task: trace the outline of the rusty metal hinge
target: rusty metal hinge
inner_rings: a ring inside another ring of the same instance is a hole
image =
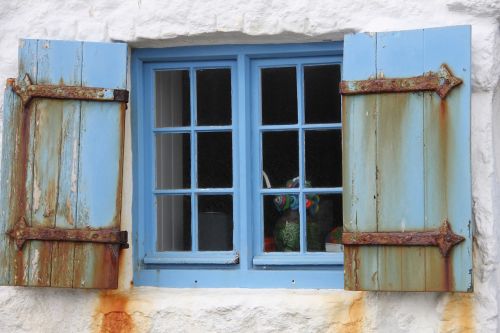
[[[28,74],[25,74],[24,79],[19,83],[14,79],[8,79],[7,84],[12,86],[15,93],[19,96],[24,107],[26,108],[33,98],[66,99],[82,100],[103,101],[128,102],[129,94],[128,90],[89,87],[75,86],[53,85],[39,85],[33,84]]]
[[[447,257],[452,248],[459,243],[465,240],[465,238],[452,232],[449,222],[445,220],[439,229],[435,230],[420,232],[344,232],[342,236],[342,241],[344,245],[384,245],[407,246],[438,246],[442,256]]]
[[[344,95],[383,93],[415,92],[424,91],[435,91],[441,98],[445,98],[448,93],[456,86],[460,85],[463,81],[459,78],[455,77],[449,68],[446,64],[442,64],[438,72],[430,72],[425,75],[407,78],[385,78],[356,81],[342,81],[340,84],[340,93]]]
[[[15,241],[18,248],[20,251],[27,240],[55,241],[82,242],[93,243],[119,244],[121,248],[129,248],[127,231],[123,231],[106,229],[67,229],[40,227],[31,227],[27,225],[26,221],[23,216],[14,227],[6,233]]]

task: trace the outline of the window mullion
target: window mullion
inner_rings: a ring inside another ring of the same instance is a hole
[[[303,77],[303,65],[298,65],[296,70],[297,80],[296,78],[297,86],[297,106],[298,118],[299,158],[299,206],[300,228],[300,253],[306,253],[306,215],[305,204],[303,195],[304,181],[305,183],[304,174],[305,167],[304,140],[304,131],[302,127],[304,123],[304,110]]]
[[[198,184],[197,177],[197,138],[195,129],[196,121],[196,103],[197,99],[196,82],[196,71],[192,68],[190,68],[190,103],[191,107],[190,111],[191,115],[190,134],[191,138],[191,145],[190,149],[191,159],[191,236],[192,252],[198,252],[198,213],[197,215],[198,207],[197,196],[195,190]]]

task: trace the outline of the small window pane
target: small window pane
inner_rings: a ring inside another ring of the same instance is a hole
[[[198,239],[200,251],[229,251],[233,249],[233,201],[231,195],[202,195],[198,197]]]
[[[298,131],[281,131],[279,132],[265,132],[262,134],[263,142],[262,146],[263,152],[263,176],[267,176],[272,187],[286,187],[286,182],[296,177],[299,175],[298,159]],[[266,183],[263,185],[267,187]]]
[[[198,188],[232,188],[232,140],[230,132],[209,132],[207,133],[198,133],[198,151],[197,155],[198,161]]]
[[[320,66],[304,66],[304,73],[305,99],[305,119],[306,123],[339,123],[341,120],[341,99],[339,91],[340,75],[340,65],[324,65]]]
[[[173,70],[171,71],[162,71],[156,72],[156,98],[155,127],[167,127],[190,126],[190,79],[188,70]]]
[[[177,134],[160,134],[156,135],[156,187],[159,189],[167,189],[190,188],[190,172],[191,168],[190,149],[190,135],[187,133],[181,133]]]
[[[342,230],[342,198],[341,194],[306,194],[307,220],[306,226],[307,250],[310,252],[340,252],[344,249],[341,244]]]
[[[299,194],[284,194],[280,195],[265,195],[263,200],[264,210],[264,252],[296,252],[300,251],[300,229],[299,198]]]
[[[331,130],[327,131],[306,131],[305,134],[306,179],[312,187],[338,187],[342,186],[342,165],[341,134],[341,130]]]
[[[297,94],[296,71],[296,67],[284,67],[282,68],[266,68],[261,70],[262,121],[263,125],[278,124],[293,124],[297,123]]]
[[[197,101],[197,125],[231,125],[231,70],[227,68],[225,69],[205,69],[196,71]]]
[[[157,220],[157,251],[191,251],[191,196],[179,195],[177,196],[156,196]]]

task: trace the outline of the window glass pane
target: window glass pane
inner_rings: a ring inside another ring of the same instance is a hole
[[[283,194],[281,195],[266,195],[263,197],[264,227],[264,252],[298,252],[300,249],[300,226],[299,203],[298,194]]]
[[[200,251],[229,251],[233,249],[233,204],[232,195],[200,195],[198,198],[198,239]]]
[[[340,75],[340,65],[323,65],[319,66],[304,66],[304,73],[305,101],[305,119],[306,123],[337,123],[341,121],[341,99],[339,91]]]
[[[231,124],[231,70],[227,68],[225,69],[205,69],[196,71],[197,101],[197,125],[227,125]]]
[[[342,198],[341,194],[306,194],[307,220],[306,227],[307,251],[312,252],[340,252],[344,249],[341,244],[342,230]]]
[[[180,133],[178,134],[156,134],[156,188],[163,189],[190,188],[190,172],[191,168],[190,155],[190,133]]]
[[[262,125],[276,124],[293,124],[297,123],[297,94],[296,71],[296,67],[285,67],[281,68],[266,68],[261,70]]]
[[[155,126],[158,127],[190,126],[190,79],[188,70],[172,70],[170,71],[160,71],[156,72],[156,99]]]
[[[191,251],[191,197],[184,195],[179,195],[175,196],[156,196],[157,222],[157,251]]]
[[[298,158],[298,131],[280,131],[278,132],[263,132],[262,137],[263,141],[262,145],[263,165],[263,176],[268,178],[270,183],[273,188],[280,187],[286,187],[286,183],[299,175]],[[266,181],[263,187],[267,187]]]
[[[306,179],[312,187],[342,187],[342,161],[341,138],[341,130],[329,130],[327,131],[306,131],[305,134]]]
[[[207,132],[205,133],[198,133],[197,142],[198,150],[197,154],[198,164],[198,188],[228,188],[232,187],[232,143],[231,132]]]

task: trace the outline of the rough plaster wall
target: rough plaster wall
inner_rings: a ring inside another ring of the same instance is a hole
[[[17,74],[17,40],[22,37],[103,41],[119,40],[128,42],[133,47],[234,43],[251,43],[338,40],[347,32],[396,30],[471,23],[473,31],[472,163],[473,171],[473,205],[476,230],[475,253],[475,293],[471,295],[436,293],[350,293],[338,290],[184,290],[149,288],[130,288],[131,272],[131,251],[122,259],[121,291],[117,293],[102,293],[91,291],[22,288],[0,288],[0,332],[144,331],[161,332],[253,331],[274,332],[500,332],[499,316],[500,284],[499,256],[500,234],[500,94],[500,4],[499,0],[414,1],[308,0],[161,1],[134,0],[90,1],[3,1],[0,5],[0,82]],[[130,229],[131,203],[131,165],[130,120],[127,124],[125,181],[123,207],[124,227]]]

